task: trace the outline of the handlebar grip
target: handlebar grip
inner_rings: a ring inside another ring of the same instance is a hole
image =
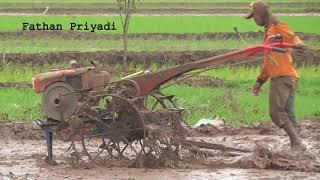
[[[270,50],[277,52],[283,53],[287,53],[288,51],[289,50],[277,47],[272,47],[272,49]]]

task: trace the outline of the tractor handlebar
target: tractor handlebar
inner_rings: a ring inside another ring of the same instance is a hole
[[[192,62],[182,65],[180,65],[167,69],[151,73],[145,74],[130,78],[127,80],[127,84],[135,88],[137,93],[141,96],[143,96],[150,93],[157,89],[162,85],[172,79],[180,76],[186,73],[191,71],[196,70],[203,68],[219,66],[219,65],[230,62],[235,62],[239,63],[248,61],[248,58],[252,58],[263,55],[267,54],[273,51],[276,52],[284,53],[288,52],[288,48],[294,48],[293,44],[277,43],[273,43],[271,44],[267,44],[250,47],[243,49],[212,57],[198,61]]]
[[[288,52],[289,47],[290,48],[294,48],[294,49],[296,48],[294,44],[282,43],[275,43],[267,45],[267,46],[271,47],[271,50],[274,51],[282,53],[284,53]]]
[[[286,49],[277,47],[273,47],[272,46],[271,51],[273,51],[281,53],[286,53],[289,51]]]

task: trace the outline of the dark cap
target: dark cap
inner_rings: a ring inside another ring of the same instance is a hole
[[[251,10],[245,15],[246,20],[247,19],[251,19],[253,17],[253,13],[256,12],[260,13],[261,12],[266,12],[264,11],[268,10],[269,6],[260,0],[255,0],[257,1],[254,1],[249,5]]]

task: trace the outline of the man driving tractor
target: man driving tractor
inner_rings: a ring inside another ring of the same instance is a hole
[[[296,120],[294,107],[295,97],[295,93],[299,76],[292,63],[292,57],[290,52],[282,53],[272,52],[271,54],[265,57],[262,70],[255,83],[253,89],[253,94],[257,96],[260,93],[262,85],[270,78],[269,108],[270,116],[274,124],[283,129],[289,135],[291,146],[291,150],[298,151],[305,151],[306,147],[303,143],[299,136],[299,131]],[[280,20],[273,14],[269,8],[269,6],[261,1],[257,0],[250,4],[251,10],[246,16],[246,20],[253,18],[256,24],[265,28],[265,38],[264,43],[267,44],[279,42],[295,44],[295,49],[304,50],[305,46],[298,36],[293,33],[286,23]]]

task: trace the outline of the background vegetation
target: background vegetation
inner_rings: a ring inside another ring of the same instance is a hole
[[[98,51],[121,50],[121,39],[109,38],[121,33],[120,20],[118,15],[27,15],[0,15],[0,53],[22,53],[21,55],[32,53],[71,51],[92,52]],[[237,49],[247,46],[237,38],[229,37],[230,33],[234,33],[234,26],[238,27],[239,31],[244,33],[253,32],[263,32],[263,28],[256,26],[253,21],[244,19],[238,15],[224,15],[210,14],[188,15],[181,14],[173,15],[141,15],[135,14],[132,18],[129,33],[135,33],[143,35],[129,40],[129,51],[185,51]],[[193,124],[202,118],[220,117],[230,124],[247,124],[269,120],[268,111],[268,82],[265,86],[261,96],[254,97],[251,92],[251,88],[261,67],[241,67],[227,67],[211,70],[201,74],[198,78],[202,76],[222,79],[225,83],[231,83],[235,85],[231,87],[222,85],[216,87],[198,86],[191,86],[184,83],[163,89],[164,93],[176,95],[177,104],[186,109],[184,115],[187,122]],[[19,121],[23,120],[30,121],[44,116],[41,109],[41,94],[35,94],[31,88],[11,87],[0,88],[0,120]],[[319,66],[303,66],[298,68],[301,75],[297,99],[297,117],[301,119],[320,116],[320,79]],[[51,3],[51,9],[96,9],[109,10],[115,8],[111,6],[100,6],[87,4],[97,2],[102,3],[109,2],[115,4],[115,0],[23,0],[0,0],[1,10],[21,9],[20,10],[40,9],[43,7],[34,5],[39,3],[45,7],[47,3]],[[22,22],[62,24],[68,30],[70,22],[96,24],[108,22],[116,22],[117,31],[95,32],[93,36],[88,34],[73,35],[69,32],[53,32],[49,35],[39,32],[30,35],[29,31],[22,32]],[[44,65],[26,64],[17,64],[0,62],[0,84],[7,83],[31,83],[31,78],[36,74],[47,71],[52,67],[66,68],[67,64],[48,64]],[[297,16],[281,15],[280,19],[286,22],[296,32],[301,32],[307,35],[312,34],[314,38],[309,38],[305,41],[311,49],[316,50],[320,48],[319,40],[320,26],[320,16],[316,15]],[[183,5],[178,9],[226,9],[247,10],[248,0],[233,0],[229,1],[221,0],[174,0],[174,2],[206,2],[214,3],[219,2],[241,2],[240,7],[228,6],[191,6]],[[293,2],[301,4],[290,6],[274,6],[273,9],[279,11],[318,11],[320,8],[311,4],[309,0],[264,0],[268,2],[282,3]],[[127,68],[131,72],[148,69],[156,70],[171,67],[169,65],[152,64],[149,68],[138,64],[132,64],[127,67],[108,65],[117,71]],[[260,44],[263,37],[243,36],[248,45]],[[211,38],[205,36],[198,38],[190,38],[189,35],[194,34],[204,35],[208,32],[213,33],[222,33],[222,35]],[[138,8],[143,9],[170,9],[170,6],[165,7],[149,4]],[[66,6],[60,3],[82,3],[86,5],[80,7]],[[169,0],[145,0],[142,2],[173,2]],[[160,33],[158,38],[150,38],[148,33]],[[176,34],[184,34],[186,38],[179,38]],[[117,74],[115,80],[125,74]],[[311,2],[320,2],[320,0],[314,0]],[[164,32],[172,35],[162,35]]]

